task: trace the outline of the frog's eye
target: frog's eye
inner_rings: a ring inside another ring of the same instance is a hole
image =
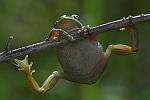
[[[57,28],[58,22],[57,20],[54,25],[54,28]]]
[[[67,15],[64,15],[59,18],[62,19],[63,19],[67,17]]]
[[[75,19],[80,20],[79,16],[77,15],[72,15]]]

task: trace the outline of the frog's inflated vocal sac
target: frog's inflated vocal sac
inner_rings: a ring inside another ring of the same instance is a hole
[[[33,70],[31,70],[32,62],[30,65],[28,62],[28,56],[26,56],[24,60],[20,61],[22,60],[15,59],[15,62],[20,66],[19,70],[23,70],[33,89],[37,92],[41,94],[42,94],[46,91],[54,87],[58,80],[59,79],[63,79],[78,83],[85,84],[92,84],[96,82],[102,74],[104,71],[111,53],[119,55],[133,54],[132,53],[137,51],[134,49],[136,45],[133,45],[133,47],[121,44],[115,45],[110,45],[104,53],[103,49],[100,43],[97,41],[96,36],[89,36],[89,37],[79,41],[75,42],[71,42],[67,44],[60,45],[56,47],[57,51],[57,55],[60,63],[64,71],[65,72],[62,72],[54,71],[45,81],[42,86],[43,87],[40,87],[32,76]],[[60,41],[61,38],[65,38],[66,37],[70,40],[74,40],[74,39],[70,34],[70,32],[80,32],[89,28],[84,26],[80,23],[79,18],[79,16],[77,15],[68,16],[64,15],[65,16],[61,16],[60,20],[55,23],[54,29],[51,30],[46,40],[48,41],[54,39]],[[138,41],[133,40],[134,44]],[[134,35],[132,36],[137,35],[133,31]]]

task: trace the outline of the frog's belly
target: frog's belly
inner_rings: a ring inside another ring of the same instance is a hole
[[[76,75],[84,75],[90,73],[92,70],[96,65],[101,58],[103,54],[103,49],[99,42],[94,40],[86,39],[82,40],[77,42],[71,43],[64,45],[58,46],[57,49],[57,55],[61,65],[63,69],[66,73],[68,73]]]

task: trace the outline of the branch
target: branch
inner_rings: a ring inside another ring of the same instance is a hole
[[[59,42],[54,41],[56,40],[47,41],[44,41],[37,43],[27,46],[22,47],[17,49],[11,50],[7,52],[5,51],[0,53],[0,62],[4,62],[17,57],[28,54],[39,51],[44,49],[53,47],[61,44],[68,43],[70,42],[66,39],[64,39]],[[75,41],[77,41],[84,38],[89,36],[90,34],[95,35],[101,34],[108,31],[120,28],[128,27],[130,25],[129,18],[125,18],[127,19],[122,19],[115,21],[100,25],[98,26],[92,27],[87,31],[86,29],[83,33],[85,34],[81,37],[78,33],[73,34],[73,36],[75,39]],[[150,20],[150,14],[140,14],[142,15],[132,17],[132,24],[135,25],[140,23],[149,22]]]

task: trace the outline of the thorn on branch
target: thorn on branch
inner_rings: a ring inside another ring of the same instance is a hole
[[[13,36],[10,36],[8,39],[7,44],[6,42],[5,52],[7,53],[9,51],[11,40],[12,42]]]
[[[13,38],[13,36],[10,36],[8,39],[7,43],[6,44],[5,51],[3,52],[8,53],[10,49],[10,45]],[[17,70],[19,70],[17,69],[21,67],[19,66],[12,61],[8,60],[5,62],[11,65]]]

